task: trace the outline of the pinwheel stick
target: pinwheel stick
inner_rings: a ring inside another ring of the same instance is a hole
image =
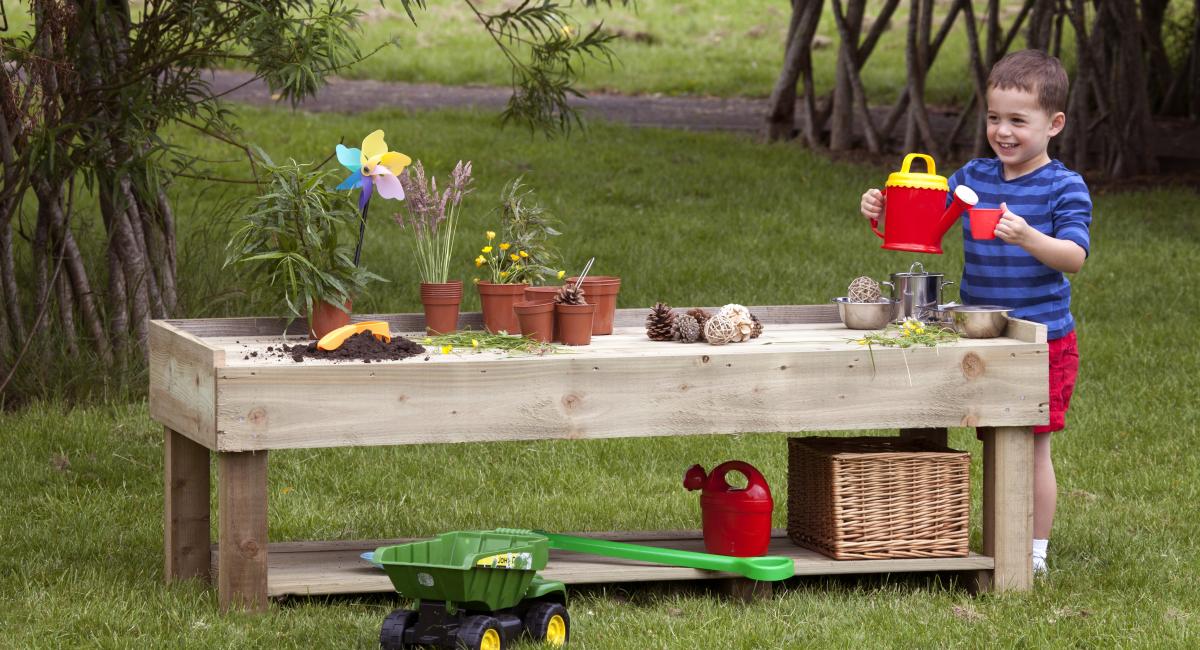
[[[369,203],[369,197],[366,202],[363,204],[361,213],[359,235],[354,255],[354,265],[358,268],[360,260],[361,252],[363,244],[368,213]]]

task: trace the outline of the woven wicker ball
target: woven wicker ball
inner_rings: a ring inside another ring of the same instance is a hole
[[[850,302],[864,303],[875,302],[879,302],[881,297],[880,284],[871,278],[866,276],[862,276],[854,279],[850,284],[847,293],[847,297]]]
[[[719,314],[710,318],[705,324],[705,336],[709,344],[714,345],[723,345],[732,341],[738,334],[737,326],[733,320],[725,316]]]

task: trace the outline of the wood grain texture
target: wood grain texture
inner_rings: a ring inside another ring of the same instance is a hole
[[[1033,438],[1032,427],[980,428],[984,448],[983,507],[983,546],[984,554],[995,559],[995,567],[991,576],[984,575],[979,586],[981,591],[1028,590],[1032,587],[1033,479]]]
[[[868,350],[846,340],[848,330],[829,325],[779,325],[754,341],[721,347],[650,342],[640,333],[620,330],[583,349],[541,357],[503,357],[496,354],[438,355],[383,364],[300,364],[287,360],[274,363],[234,361],[218,371],[217,449],[232,451],[357,445],[762,432],[1035,424],[1047,421],[1045,346],[1004,339],[966,340],[934,348]],[[327,426],[334,413],[343,418],[341,427]],[[497,402],[510,405],[500,412],[492,407]]]
[[[215,380],[216,370],[225,364],[225,351],[211,346],[200,339],[163,321],[151,321],[149,339],[149,408],[151,416],[160,423],[210,449],[216,449],[216,395]]]
[[[218,454],[219,485],[218,490],[218,587],[219,605],[222,611],[239,610],[262,612],[268,608],[267,466],[268,456],[266,451]]]
[[[208,579],[210,575],[210,478],[209,449],[164,426],[164,530],[165,580],[169,582],[196,577]]]
[[[1037,323],[1030,321],[1012,318],[1008,318],[1005,334],[1006,337],[1030,343],[1041,343],[1043,344],[1047,342],[1047,327],[1043,324]]]
[[[272,544],[268,553],[270,568],[268,592],[270,596],[390,592],[395,590],[383,573],[361,559],[360,554],[381,546],[411,541],[411,539],[328,542],[292,542]],[[627,583],[677,580],[744,579],[729,573],[653,565],[639,562],[552,550],[549,564],[540,574],[548,580],[559,580],[569,584]],[[797,575],[862,574],[866,573],[989,570],[993,565],[991,558],[973,554],[967,558],[837,561],[792,544],[781,529],[774,531],[769,554],[794,558]],[[630,532],[574,533],[570,534],[689,550],[704,551],[701,531],[639,531]]]

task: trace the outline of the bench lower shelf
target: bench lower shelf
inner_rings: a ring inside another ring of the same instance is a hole
[[[394,591],[392,585],[384,573],[361,559],[360,554],[382,546],[407,542],[412,539],[321,542],[285,542],[268,544],[268,596],[346,594]],[[790,557],[795,561],[796,575],[817,575],[977,570],[994,569],[993,558],[972,553],[968,557],[860,560],[833,560],[819,553],[793,545],[783,530],[775,530],[768,554]],[[540,574],[545,578],[571,584],[616,583],[710,579],[739,576],[734,574],[656,565],[555,550],[551,551],[550,562]],[[648,531],[643,532],[573,533],[578,535],[704,552],[701,531]],[[217,581],[217,548],[214,544],[211,556],[212,581]]]

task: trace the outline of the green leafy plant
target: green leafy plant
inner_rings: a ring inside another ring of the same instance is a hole
[[[463,198],[472,191],[472,163],[459,161],[451,174],[451,182],[439,196],[436,178],[431,176],[427,184],[423,164],[418,160],[399,177],[406,196],[405,209],[408,219],[401,212],[394,215],[395,220],[412,235],[410,242],[421,280],[426,283],[444,283],[449,281],[449,269],[456,227]]]
[[[538,341],[530,337],[517,334],[495,333],[467,329],[452,333],[430,336],[423,338],[423,344],[438,348],[443,355],[458,351],[480,352],[489,349],[512,353],[521,353],[541,355],[559,350],[560,346]]]
[[[282,288],[284,305],[294,317],[303,317],[312,312],[314,304],[323,301],[344,309],[343,303],[363,291],[369,281],[384,279],[353,263],[353,242],[359,218],[348,193],[333,190],[333,170],[324,171],[292,160],[277,165],[261,149],[256,149],[264,173],[260,181],[260,193],[250,201],[244,224],[235,232],[228,245],[224,268],[243,264],[251,267],[250,277],[257,288]]]
[[[550,240],[562,234],[556,227],[557,222],[538,201],[532,189],[522,183],[524,177],[519,177],[507,183],[501,193],[501,201],[497,209],[501,223],[501,240],[496,242],[496,232],[487,230],[485,244],[474,261],[477,268],[487,266],[492,283],[517,283],[526,282],[533,286],[543,284],[550,278],[560,279],[566,274],[559,267],[562,260]]]

